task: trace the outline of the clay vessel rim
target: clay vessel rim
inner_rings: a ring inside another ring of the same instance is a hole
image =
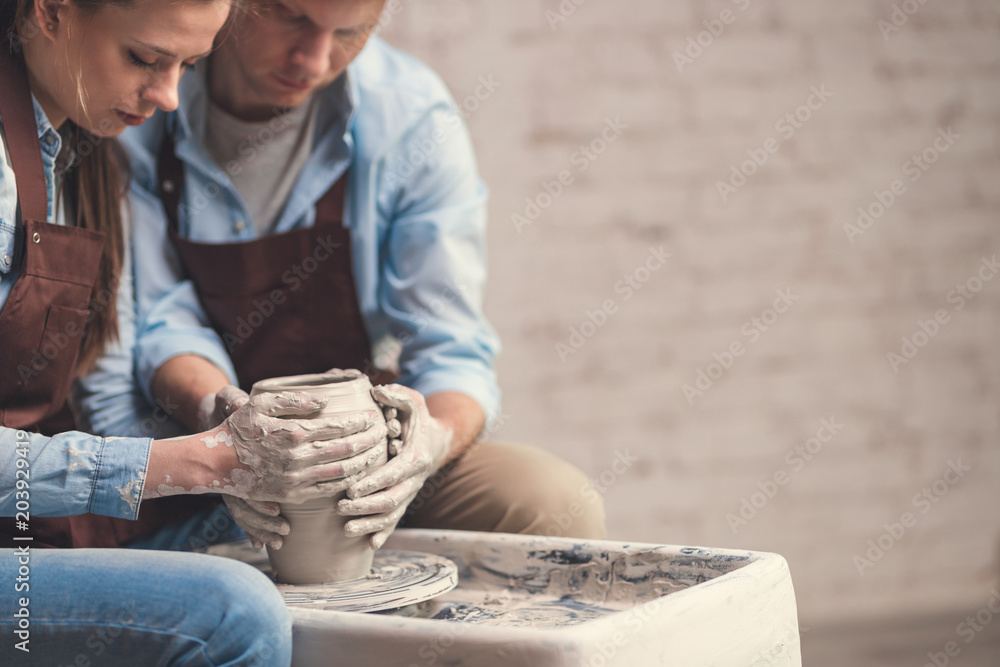
[[[313,392],[320,390],[329,395],[346,395],[365,390],[371,386],[370,382],[364,374],[359,372],[356,377],[346,377],[323,374],[312,374],[273,378],[259,381],[253,385],[251,394],[265,393],[292,392],[298,391]]]

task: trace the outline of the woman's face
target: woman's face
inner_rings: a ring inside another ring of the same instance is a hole
[[[215,36],[225,22],[230,6],[230,0],[137,0],[126,6],[107,4],[96,11],[85,11],[69,0],[57,0],[58,8],[54,21],[50,13],[37,38],[45,39],[49,72],[35,72],[36,78],[42,79],[56,115],[66,117],[98,136],[117,136],[129,125],[139,125],[158,108],[169,112],[177,107],[177,85],[184,70],[211,50]],[[46,20],[43,8],[52,6],[54,0],[35,0],[43,9],[41,19]]]

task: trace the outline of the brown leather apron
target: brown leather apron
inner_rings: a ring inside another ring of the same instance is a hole
[[[0,315],[0,425],[32,432],[52,433],[48,428],[65,408],[66,397],[73,379],[87,321],[90,316],[89,303],[103,249],[104,235],[98,232],[48,223],[46,184],[34,112],[24,65],[0,46],[0,108],[11,161],[16,177],[21,220],[18,231],[19,276]],[[12,517],[0,517],[0,547],[14,547],[13,535],[31,536],[33,547],[112,547],[179,517],[175,510],[189,500],[148,507],[149,500],[141,503],[139,521],[129,521],[88,514],[74,517],[31,518],[29,531],[16,531]]]
[[[170,236],[193,283],[209,320],[228,348],[242,388],[247,391],[259,380],[281,376],[323,372],[332,368],[359,369],[371,375],[374,385],[395,380],[391,374],[376,370],[370,360],[371,348],[356,289],[352,264],[351,233],[343,224],[346,183],[346,173],[318,200],[314,226],[235,243],[198,243],[179,237],[178,215],[184,174],[182,162],[176,156],[173,138],[167,133],[161,146],[158,167],[161,196],[168,220]]]

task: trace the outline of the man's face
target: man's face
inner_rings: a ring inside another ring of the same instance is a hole
[[[246,120],[267,120],[276,108],[285,109],[301,105],[315,92],[333,82],[358,54],[377,25],[386,0],[262,0],[259,10],[248,12],[237,21],[233,34],[223,40],[211,63],[211,87],[214,101],[230,113]]]

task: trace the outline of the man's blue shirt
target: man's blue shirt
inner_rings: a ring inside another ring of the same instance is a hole
[[[315,204],[349,167],[350,173],[344,220],[352,235],[352,258],[361,311],[373,346],[390,352],[373,355],[376,366],[385,366],[398,354],[400,382],[427,395],[443,391],[460,391],[477,400],[489,417],[499,416],[499,392],[493,366],[500,342],[481,311],[486,275],[486,189],[478,176],[472,144],[462,117],[442,81],[422,63],[373,37],[342,78],[317,93],[318,115],[313,149],[271,234],[313,225]],[[265,131],[241,153],[240,161],[219,166],[208,156],[202,141],[208,104],[202,77],[192,71],[181,80],[179,111],[161,114],[122,136],[134,170],[131,209],[137,314],[134,367],[138,389],[149,402],[152,377],[165,361],[180,354],[196,354],[211,361],[239,384],[225,344],[212,329],[169,238],[163,207],[158,198],[156,163],[164,131],[171,131],[186,174],[179,216],[179,235],[201,243],[250,241],[258,236],[228,175],[250,160],[268,160]],[[99,433],[129,430],[139,416],[131,407],[140,404],[115,374],[127,371],[129,360],[107,360],[78,396],[92,427]]]

